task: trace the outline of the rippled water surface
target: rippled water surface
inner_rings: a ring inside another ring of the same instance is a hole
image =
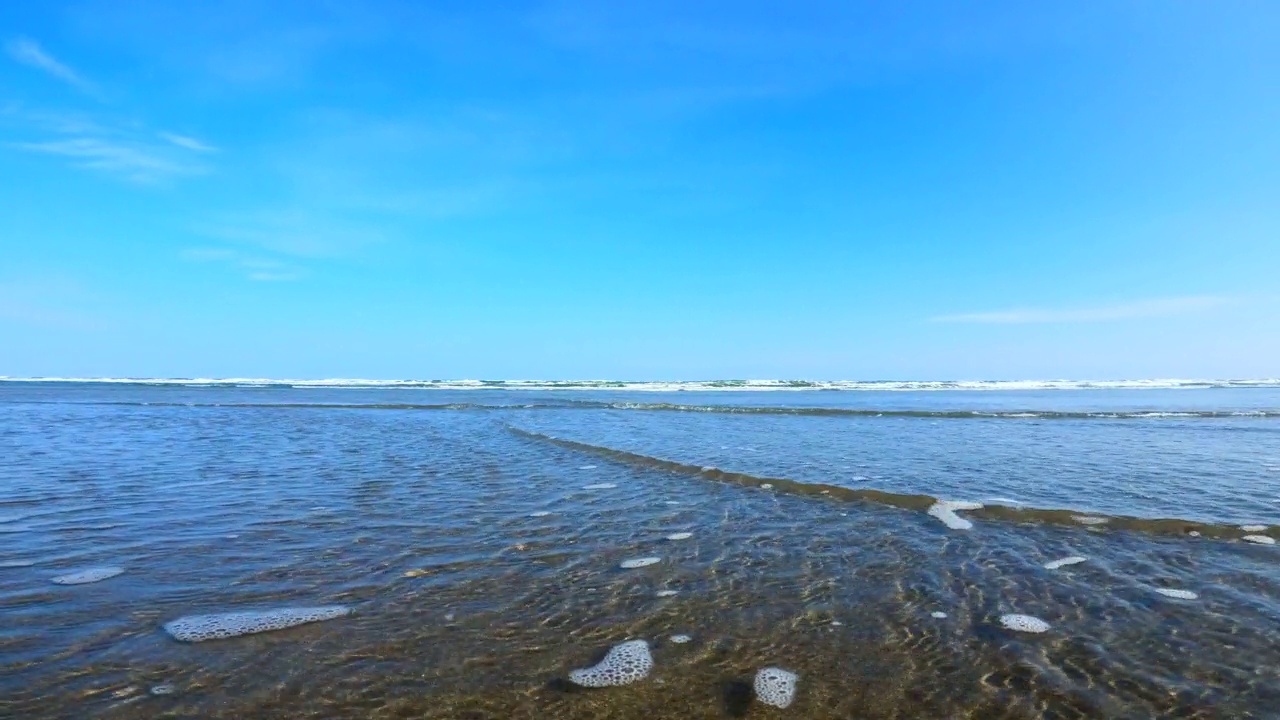
[[[764,718],[1280,718],[1280,564],[1280,488],[1280,390],[1269,387],[1163,389],[721,392],[203,387],[0,382],[0,718]],[[181,615],[347,604],[349,616],[274,632],[196,644],[176,642],[160,628]],[[625,687],[587,691],[565,682],[569,670],[593,664],[613,645],[635,637],[650,641],[656,665],[649,678]],[[750,702],[750,678],[768,665],[800,674],[796,705],[781,711]],[[982,509],[957,511],[973,528],[954,530],[927,512],[938,499],[981,502]],[[124,573],[89,585],[59,585],[53,578],[100,567],[120,567]],[[1006,630],[998,620],[1012,612],[1048,621],[1043,635]],[[620,562],[657,556],[659,563],[627,571]],[[1050,571],[1043,565],[1070,555],[1088,559]],[[1195,599],[1168,598],[1160,590],[1191,590]]]

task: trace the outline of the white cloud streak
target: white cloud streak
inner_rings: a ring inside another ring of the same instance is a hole
[[[12,143],[11,147],[29,152],[65,157],[73,160],[76,166],[107,172],[135,182],[154,182],[178,176],[199,174],[205,171],[202,167],[167,155],[159,148],[141,143],[130,143],[87,137],[70,138],[70,139],[28,143]]]
[[[300,280],[304,275],[303,270],[291,264],[275,260],[247,254],[231,248],[189,248],[181,254],[189,261],[222,263],[243,273],[247,279],[262,282],[286,282]]]
[[[1059,309],[1031,308],[1020,308],[997,311],[944,315],[931,318],[930,322],[988,324],[1028,324],[1091,323],[1178,316],[1214,309],[1230,303],[1230,298],[1215,296],[1187,296],[1149,299],[1103,306]]]
[[[197,152],[204,153],[218,152],[219,149],[194,138],[167,132],[162,132],[157,135],[162,139],[176,146]]]
[[[36,42],[28,38],[20,37],[9,41],[6,46],[8,53],[15,61],[40,70],[88,95],[100,100],[102,99],[101,92],[96,86],[67,65],[59,61],[47,52]]]

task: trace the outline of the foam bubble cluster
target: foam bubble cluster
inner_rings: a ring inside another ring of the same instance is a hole
[[[543,517],[548,516],[552,513],[550,511],[540,510],[541,511],[536,511],[529,513],[529,517]]]
[[[684,634],[677,634],[670,637],[671,643],[680,644],[684,644],[689,642],[692,640],[691,636]]]
[[[152,687],[149,691],[151,695],[159,696],[175,694],[176,690],[175,686],[171,684],[160,684]]]
[[[164,630],[177,640],[185,642],[201,642],[283,629],[303,624],[332,619],[350,614],[351,610],[348,606],[318,606],[316,607],[289,608],[261,611],[251,611],[204,615],[185,616],[164,625]]]
[[[774,486],[770,483],[763,483],[758,487],[765,490],[769,490],[773,489]]]
[[[1081,524],[1092,526],[1105,524],[1109,522],[1109,519],[1104,517],[1084,515],[1073,515],[1072,519]]]
[[[580,466],[579,470],[592,470],[597,468],[597,466],[595,465],[583,465],[585,466]]]
[[[1247,535],[1242,538],[1245,541],[1257,544],[1272,545],[1276,545],[1276,541],[1274,538],[1264,535]]]
[[[608,489],[612,489],[617,487],[617,485],[613,483],[597,483],[583,486],[586,490]]]
[[[99,567],[59,576],[52,578],[51,583],[62,585],[74,585],[92,583],[115,577],[124,573],[124,569],[117,567]]]
[[[1051,570],[1059,568],[1064,566],[1077,564],[1085,562],[1087,558],[1080,556],[1069,556],[1064,558],[1063,558],[1046,563],[1044,567]]]
[[[944,619],[948,617],[947,613],[940,611],[934,611],[930,613],[932,618],[939,619]]]
[[[578,685],[595,688],[625,685],[647,677],[654,665],[647,641],[643,640],[633,640],[614,646],[600,662],[589,668],[573,670],[569,674],[569,680]]]
[[[620,567],[624,569],[634,569],[649,566],[657,563],[662,560],[657,557],[644,557],[628,559],[620,563]]]
[[[672,597],[678,594],[680,592],[677,590],[665,589],[667,590],[661,590],[656,593],[656,596],[661,598]]]
[[[780,668],[771,667],[759,670],[755,676],[754,689],[757,698],[765,704],[779,708],[788,708],[794,700],[798,678],[796,673]]]
[[[940,520],[949,528],[955,530],[967,530],[972,529],[974,523],[955,514],[959,510],[975,510],[984,507],[981,503],[966,501],[952,501],[940,500],[928,509],[927,514]]]
[[[1199,596],[1194,592],[1182,589],[1166,588],[1157,588],[1156,592],[1160,594],[1171,598],[1192,600],[1197,598]]]
[[[1240,527],[1240,529],[1246,532],[1255,533],[1259,533],[1267,531],[1268,526],[1264,525],[1245,525]]]
[[[1043,633],[1049,630],[1050,626],[1046,621],[1032,616],[1020,614],[1007,614],[1000,617],[1001,625],[1007,629],[1023,632],[1034,633]]]
[[[667,540],[676,541],[688,539],[694,535],[690,532],[678,532],[668,535],[666,538]]]

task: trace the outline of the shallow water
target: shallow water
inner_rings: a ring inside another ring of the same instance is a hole
[[[1280,525],[1280,390],[1264,387],[1152,390],[673,392],[454,390],[0,384],[0,718],[530,717],[1081,718],[1273,718],[1280,703],[1280,547],[1244,543],[1239,525]],[[182,615],[348,604],[353,615],[276,632],[191,645],[174,641],[160,627]],[[576,692],[563,679],[632,637],[650,640],[656,665],[648,679],[621,688]],[[770,665],[800,673],[796,703],[785,711],[749,704],[754,672]],[[969,531],[951,530],[924,512],[935,498],[984,501]],[[61,587],[50,579],[94,567],[121,567],[125,574],[91,584]],[[1025,635],[1000,626],[1005,614],[1027,614],[1048,622],[1049,632]],[[620,569],[624,559],[660,557],[648,567]],[[1050,570],[1043,565],[1070,555],[1087,561]],[[1194,601],[1165,597],[1161,588],[1194,591]],[[1082,525],[1073,516],[1103,517],[1104,524]]]

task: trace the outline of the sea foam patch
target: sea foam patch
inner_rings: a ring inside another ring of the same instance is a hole
[[[625,560],[620,563],[620,567],[624,569],[636,569],[656,564],[660,562],[662,558],[656,557],[642,557],[640,558],[634,558]]]
[[[1266,545],[1275,545],[1277,541],[1273,538],[1265,535],[1247,535],[1242,537],[1242,540],[1252,543]]]
[[[1256,525],[1246,525],[1240,526],[1240,529],[1246,532],[1252,533],[1256,533],[1265,532],[1269,526],[1265,525]]]
[[[670,641],[676,644],[684,644],[690,642],[692,639],[690,635],[684,634],[678,634],[671,636]]]
[[[124,573],[124,569],[117,567],[100,567],[87,569],[77,572],[58,576],[51,579],[52,583],[60,585],[73,585],[93,583],[116,577]]]
[[[248,611],[217,614],[185,616],[165,624],[163,628],[175,639],[184,642],[199,642],[222,639],[283,629],[309,623],[328,620],[348,615],[352,612],[348,606],[335,605],[267,610],[263,611]]]
[[[1067,557],[1052,561],[1044,564],[1044,567],[1051,570],[1060,568],[1060,567],[1082,563],[1087,561],[1087,558],[1080,556],[1069,556]]]
[[[1081,524],[1091,526],[1101,525],[1109,522],[1109,519],[1104,517],[1087,515],[1073,515],[1072,519]]]
[[[613,483],[597,483],[593,484],[590,484],[583,486],[583,489],[589,490],[608,489],[612,489],[617,487],[617,484]]]
[[[690,532],[677,532],[666,536],[666,540],[675,541],[685,540],[690,538],[694,535]]]
[[[1190,600],[1197,599],[1198,595],[1192,591],[1182,589],[1170,588],[1158,588],[1154,591],[1166,597],[1178,599],[1183,599]]]
[[[927,514],[938,519],[951,529],[956,530],[971,530],[974,523],[957,515],[955,511],[974,510],[980,509],[984,506],[980,503],[968,501],[955,501],[939,500],[928,509]]]
[[[1045,621],[1037,617],[1021,614],[1005,614],[1000,617],[1000,624],[1007,629],[1023,632],[1032,633],[1042,633],[1046,632],[1050,629],[1050,625]]]
[[[647,641],[643,640],[633,640],[614,646],[600,662],[588,668],[572,670],[569,674],[569,680],[581,686],[595,688],[625,685],[647,677],[654,665]]]
[[[798,675],[791,671],[774,667],[758,670],[754,682],[754,689],[756,696],[762,703],[775,707],[784,709],[790,706],[794,701],[798,679]]]

